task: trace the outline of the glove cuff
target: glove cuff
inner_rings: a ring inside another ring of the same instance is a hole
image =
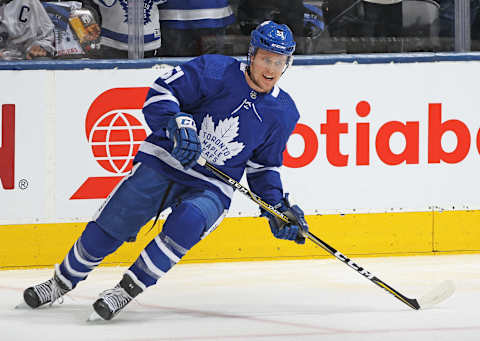
[[[178,113],[174,115],[169,119],[167,127],[167,137],[171,139],[173,139],[176,130],[179,129],[183,128],[192,129],[196,132],[197,130],[195,122],[192,115],[186,113],[180,112],[178,112]]]

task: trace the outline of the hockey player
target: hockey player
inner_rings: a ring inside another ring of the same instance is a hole
[[[71,290],[111,253],[126,241],[134,240],[140,228],[159,212],[168,207],[172,209],[164,224],[162,232],[151,241],[125,273],[115,288],[104,291],[93,305],[95,312],[107,321],[122,310],[133,298],[155,283],[197,243],[217,227],[227,212],[233,193],[232,188],[216,178],[196,161],[202,156],[238,182],[246,169],[250,189],[289,216],[294,223],[287,225],[263,210],[262,215],[267,217],[274,236],[302,244],[306,241],[300,231],[309,231],[302,211],[297,205],[291,206],[283,192],[279,171],[286,143],[299,118],[299,114],[291,97],[275,85],[291,63],[295,45],[291,31],[287,26],[268,21],[258,26],[252,33],[247,65],[233,58],[219,55],[205,55],[194,59],[160,76],[150,88],[143,109],[146,120],[152,131],[139,149],[132,172],[126,176],[102,206],[93,221],[89,223],[60,265],[56,265],[53,278],[48,281],[24,290],[24,300],[32,308],[53,302]]]

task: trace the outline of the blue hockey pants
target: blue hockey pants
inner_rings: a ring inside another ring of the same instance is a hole
[[[151,286],[185,255],[187,251],[218,226],[226,213],[226,209],[216,194],[208,190],[188,187],[171,181],[158,172],[143,164],[136,164],[130,174],[124,178],[102,205],[93,220],[88,223],[82,234],[72,247],[60,266],[60,273],[72,288],[80,281],[86,279],[89,273],[109,254],[113,253],[125,241],[135,240],[137,234],[142,226],[155,217],[158,211],[170,207],[172,210],[164,223],[162,231],[145,248],[134,263],[127,271],[137,284],[143,288]]]

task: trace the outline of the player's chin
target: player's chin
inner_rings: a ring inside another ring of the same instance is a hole
[[[265,77],[262,81],[262,90],[265,92],[270,92],[276,83],[276,80],[274,79],[265,79]]]

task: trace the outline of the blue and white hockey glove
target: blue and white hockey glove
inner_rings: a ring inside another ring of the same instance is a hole
[[[196,162],[201,155],[201,144],[198,137],[195,122],[190,114],[179,112],[170,119],[167,126],[168,138],[174,142],[174,146],[171,155],[180,162],[185,169],[189,169],[194,166]]]
[[[308,225],[305,219],[303,210],[297,205],[290,206],[288,199],[288,194],[287,192],[281,202],[273,206],[279,211],[286,215],[292,223],[288,224],[260,207],[261,212],[261,216],[264,216],[268,218],[270,227],[273,234],[277,239],[293,240],[298,244],[305,244],[305,238],[301,231],[308,232]]]

